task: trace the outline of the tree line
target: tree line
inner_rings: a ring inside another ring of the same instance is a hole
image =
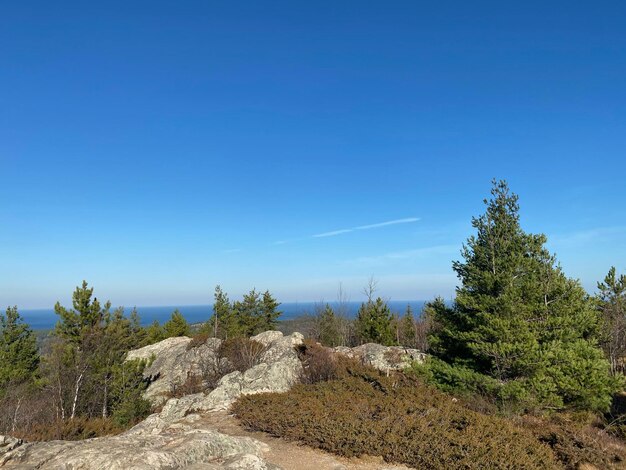
[[[23,321],[16,307],[9,307],[3,315],[0,311],[0,433],[40,439],[56,439],[63,438],[88,437],[125,428],[143,419],[151,410],[151,405],[142,396],[148,384],[142,375],[146,362],[125,360],[128,351],[158,342],[169,337],[191,336],[193,330],[179,310],[175,310],[168,321],[162,325],[157,320],[147,327],[141,327],[139,313],[134,309],[127,315],[122,307],[113,310],[110,302],[101,303],[93,294],[93,288],[84,282],[73,291],[71,308],[66,308],[57,302],[54,309],[59,319],[55,327],[39,345],[34,331]],[[219,313],[219,326],[215,315],[201,327],[201,331],[212,331],[228,337],[247,336],[275,327],[279,316],[278,303],[268,291],[261,295],[253,289],[242,301],[230,303],[223,293],[214,307]]]

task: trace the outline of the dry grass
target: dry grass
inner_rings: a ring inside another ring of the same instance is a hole
[[[44,423],[35,425],[30,429],[14,433],[15,437],[30,441],[71,440],[80,440],[110,435],[114,435],[123,432],[126,428],[120,427],[110,418],[90,418],[79,417],[72,419],[60,420],[50,423]]]

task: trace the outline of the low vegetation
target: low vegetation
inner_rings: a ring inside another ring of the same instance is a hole
[[[344,456],[378,455],[390,462],[401,463],[418,468],[458,468],[473,469],[496,468],[579,468],[579,464],[586,463],[602,468],[621,468],[626,461],[623,446],[598,430],[590,431],[563,419],[550,421],[535,417],[504,418],[471,410],[460,400],[441,392],[413,377],[398,373],[388,376],[350,359],[330,353],[327,349],[309,342],[298,349],[305,368],[302,383],[286,393],[250,395],[240,398],[232,409],[246,427],[297,441]]]

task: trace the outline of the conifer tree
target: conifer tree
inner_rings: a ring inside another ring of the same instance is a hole
[[[237,336],[239,329],[233,312],[233,308],[227,294],[222,289],[220,285],[215,287],[213,310],[213,314],[207,323],[203,326],[202,331],[211,334],[215,337],[225,339]]]
[[[85,391],[95,370],[99,369],[98,358],[102,343],[105,320],[110,318],[110,311],[111,303],[107,302],[102,306],[96,298],[92,299],[93,293],[93,288],[89,288],[87,282],[83,281],[82,286],[75,289],[72,299],[73,309],[67,309],[56,302],[55,311],[60,317],[53,333],[57,340],[52,352],[60,357],[52,361],[63,369],[56,372],[58,376],[62,376],[64,380],[58,393],[63,417],[68,413],[71,420],[76,416],[88,395]]]
[[[597,298],[602,320],[601,344],[604,351],[611,364],[611,370],[613,374],[624,371],[624,366],[623,361],[626,355],[626,275],[617,276],[615,267],[611,267],[603,282],[598,282],[598,293]]]
[[[463,261],[453,262],[453,268],[462,283],[458,288],[454,306],[449,308],[441,302],[430,306],[438,325],[431,339],[432,351],[444,360],[485,375],[504,385],[502,392],[542,406],[561,407],[566,405],[605,411],[618,384],[610,378],[608,364],[597,344],[599,317],[592,301],[578,282],[565,276],[555,259],[544,246],[547,237],[524,233],[519,222],[518,196],[510,193],[507,183],[493,181],[492,199],[485,201],[487,212],[471,221],[477,233],[469,238],[462,251]]]
[[[189,325],[184,317],[177,308],[173,313],[169,321],[165,323],[164,328],[166,338],[167,337],[190,336],[190,329]]]
[[[261,315],[260,304],[260,295],[254,288],[250,292],[244,295],[241,301],[234,301],[233,308],[234,321],[237,326],[236,336],[251,336],[255,334],[259,319]]]
[[[402,317],[399,322],[399,343],[404,346],[413,348],[416,347],[416,335],[415,320],[412,308],[410,304],[408,304],[405,313]]]
[[[342,345],[341,337],[341,333],[339,329],[339,321],[332,307],[327,303],[322,311],[318,314],[318,320],[319,340],[321,344],[330,347],[334,347]]]
[[[7,385],[31,382],[36,378],[39,361],[39,356],[35,336],[29,326],[24,322],[16,306],[7,308],[5,316],[0,311],[0,396]]]
[[[392,315],[387,303],[379,297],[376,300],[370,299],[366,302],[362,303],[357,313],[357,317],[355,321],[355,327],[357,336],[362,343],[372,342],[384,345],[390,345],[394,344],[394,336],[392,328]]]
[[[141,327],[141,323],[139,314],[135,306],[129,316],[130,328],[130,332],[133,338],[132,343],[132,349],[141,347],[145,344],[146,336],[146,330]]]
[[[163,328],[160,324],[158,320],[154,320],[145,330],[145,344],[154,344],[159,342],[166,338],[166,334]]]
[[[261,305],[261,313],[260,324],[257,328],[258,332],[261,332],[275,329],[278,322],[278,318],[282,312],[278,310],[280,304],[271,294],[267,289],[263,295]]]

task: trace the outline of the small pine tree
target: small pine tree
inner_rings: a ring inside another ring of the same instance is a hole
[[[113,404],[112,408],[113,410],[112,417],[117,424],[123,427],[136,423],[147,416],[150,412],[151,408],[150,402],[143,397],[143,393],[147,387],[148,383],[143,377],[143,372],[146,362],[135,360],[123,362],[116,364],[114,371],[114,380],[111,386],[111,396]]]
[[[370,342],[386,345],[390,345],[394,344],[394,336],[392,328],[392,315],[388,305],[379,296],[375,301],[371,299],[361,305],[358,311],[355,323],[355,327],[357,335],[362,344]]]
[[[597,299],[602,321],[601,345],[611,365],[611,370],[613,374],[624,372],[624,366],[623,361],[626,354],[626,275],[617,276],[615,267],[611,267],[603,282],[598,282],[598,290]]]
[[[339,328],[339,320],[331,306],[327,303],[324,308],[318,315],[317,319],[319,335],[319,342],[325,346],[332,347],[340,346],[342,342],[341,339],[341,334]]]
[[[130,333],[133,337],[132,344],[132,348],[136,348],[140,347],[145,344],[146,338],[146,330],[141,327],[141,323],[139,314],[135,306],[129,315],[130,329]]]
[[[7,308],[5,316],[0,313],[0,393],[9,384],[16,384],[33,381],[36,377],[40,359],[35,336],[29,326],[24,322],[16,306]]]
[[[408,304],[405,313],[402,317],[399,322],[399,343],[405,347],[416,348],[416,329],[415,320],[412,309],[410,304]]]
[[[164,328],[166,338],[167,337],[190,336],[190,329],[189,325],[183,316],[177,308],[173,313],[169,321],[165,323]]]
[[[145,329],[145,344],[154,344],[159,342],[166,338],[165,332],[163,328],[158,321],[159,320],[154,320],[152,324]]]
[[[238,330],[239,328],[233,313],[233,308],[227,294],[226,294],[219,285],[215,287],[213,310],[213,314],[207,323],[203,326],[201,331],[223,339],[238,336]]]
[[[262,311],[261,307],[260,294],[253,288],[249,293],[244,295],[242,301],[236,301],[233,306],[234,323],[237,325],[237,336],[252,336],[256,334],[262,317]]]
[[[275,329],[278,323],[278,318],[282,312],[278,310],[280,304],[271,294],[267,289],[262,296],[261,307],[261,316],[259,324],[257,327],[258,332],[261,332]]]

